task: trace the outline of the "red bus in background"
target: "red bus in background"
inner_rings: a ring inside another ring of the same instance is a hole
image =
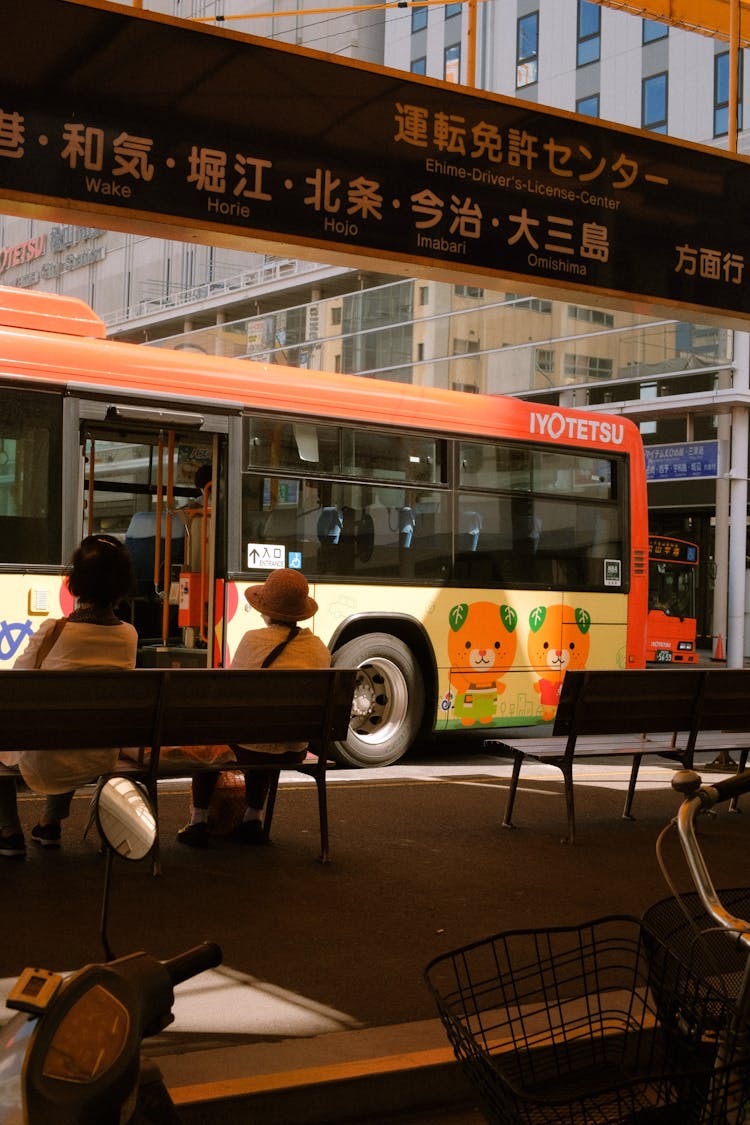
[[[698,660],[696,645],[696,591],[700,548],[694,543],[664,536],[649,535],[649,585],[647,639],[647,663],[674,663],[695,664]]]

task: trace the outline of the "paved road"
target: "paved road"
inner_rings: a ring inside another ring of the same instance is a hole
[[[148,864],[115,863],[109,937],[117,954],[143,948],[163,958],[208,938],[220,942],[225,955],[222,971],[181,992],[177,1023],[151,1046],[155,1054],[215,1058],[219,1048],[268,1047],[289,1039],[313,1043],[360,1028],[347,1042],[378,1028],[425,1027],[436,1015],[421,975],[430,958],[500,930],[571,924],[608,912],[638,913],[668,892],[654,855],[657,838],[677,807],[669,768],[644,765],[635,807],[636,821],[621,820],[626,768],[589,762],[579,768],[577,790],[578,835],[575,846],[560,844],[565,822],[559,774],[550,767],[530,768],[518,796],[514,831],[500,828],[510,766],[480,753],[464,764],[424,756],[386,771],[339,771],[329,783],[332,864],[317,864],[318,831],[314,786],[292,774],[280,792],[271,847],[244,850],[220,840],[206,853],[183,849],[173,838],[187,811],[187,786],[180,785],[161,796],[163,876],[152,878]],[[2,862],[5,925],[0,960],[0,978],[13,979],[27,963],[65,971],[101,957],[98,933],[104,863],[92,840],[82,840],[88,801],[78,796],[61,852],[31,853],[26,863]],[[718,888],[743,884],[749,818],[722,813],[704,824],[703,835],[710,868]],[[665,841],[664,856],[679,886],[690,886],[673,832]],[[28,797],[20,806],[27,829],[35,822],[39,802]]]

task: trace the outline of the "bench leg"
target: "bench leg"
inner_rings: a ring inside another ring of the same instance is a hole
[[[280,777],[280,771],[276,770],[272,777],[267,796],[263,821],[264,834],[267,840],[270,839],[270,834]]]
[[[327,799],[326,780],[325,775],[316,775],[315,778],[317,788],[319,817],[321,850],[319,858],[321,863],[326,863],[330,862],[329,847],[327,805]]]
[[[516,750],[514,756],[511,779],[502,826],[509,828],[514,827],[512,823],[512,816],[522,763],[525,755],[520,751]]]
[[[631,814],[632,804],[634,799],[637,781],[642,755],[636,754],[633,759],[629,784],[624,807],[622,817],[626,819],[633,819]]]
[[[156,877],[161,875],[162,871],[161,867],[160,848],[159,822],[158,805],[158,783],[156,777],[145,780],[145,786],[153,809],[155,824],[155,837],[152,849],[152,876]]]
[[[568,829],[568,836],[561,841],[572,845],[575,841],[575,814],[572,769],[572,763],[565,763],[559,766],[563,775]]]
[[[746,767],[748,756],[748,749],[743,749],[740,753],[737,771],[739,773],[743,772]],[[729,807],[729,812],[738,813],[743,812],[739,807],[739,797],[735,796],[731,801]]]

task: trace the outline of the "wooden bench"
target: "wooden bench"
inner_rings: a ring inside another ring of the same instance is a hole
[[[140,778],[146,786],[158,816],[158,781],[167,776],[189,777],[202,770],[270,769],[275,772],[264,815],[264,834],[269,837],[281,769],[292,769],[313,777],[317,788],[322,862],[329,859],[326,775],[331,758],[331,742],[347,736],[356,670],[337,668],[308,670],[140,669],[132,671],[8,671],[0,674],[0,750],[102,748],[133,747],[141,751],[133,759],[121,758],[116,771]],[[161,761],[163,746],[247,743],[310,742],[311,751],[306,761],[296,765],[239,766],[235,761],[209,766],[196,761]],[[153,868],[159,870],[158,833]]]
[[[495,737],[485,740],[486,749],[514,759],[503,825],[512,828],[512,817],[522,765],[527,758],[557,766],[563,774],[568,829],[567,842],[575,842],[575,814],[573,784],[573,762],[585,758],[629,757],[633,760],[623,816],[630,819],[640,764],[644,756],[654,755],[674,761],[683,768],[692,768],[695,753],[704,750],[739,750],[743,766],[750,748],[750,671],[735,669],[675,669],[570,671],[566,672],[551,737]]]

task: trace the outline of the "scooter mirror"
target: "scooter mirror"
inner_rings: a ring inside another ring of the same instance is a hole
[[[96,796],[96,818],[99,832],[111,849],[124,858],[131,860],[142,860],[154,845],[156,837],[156,820],[145,789],[139,784],[125,777],[112,777],[101,786]]]

